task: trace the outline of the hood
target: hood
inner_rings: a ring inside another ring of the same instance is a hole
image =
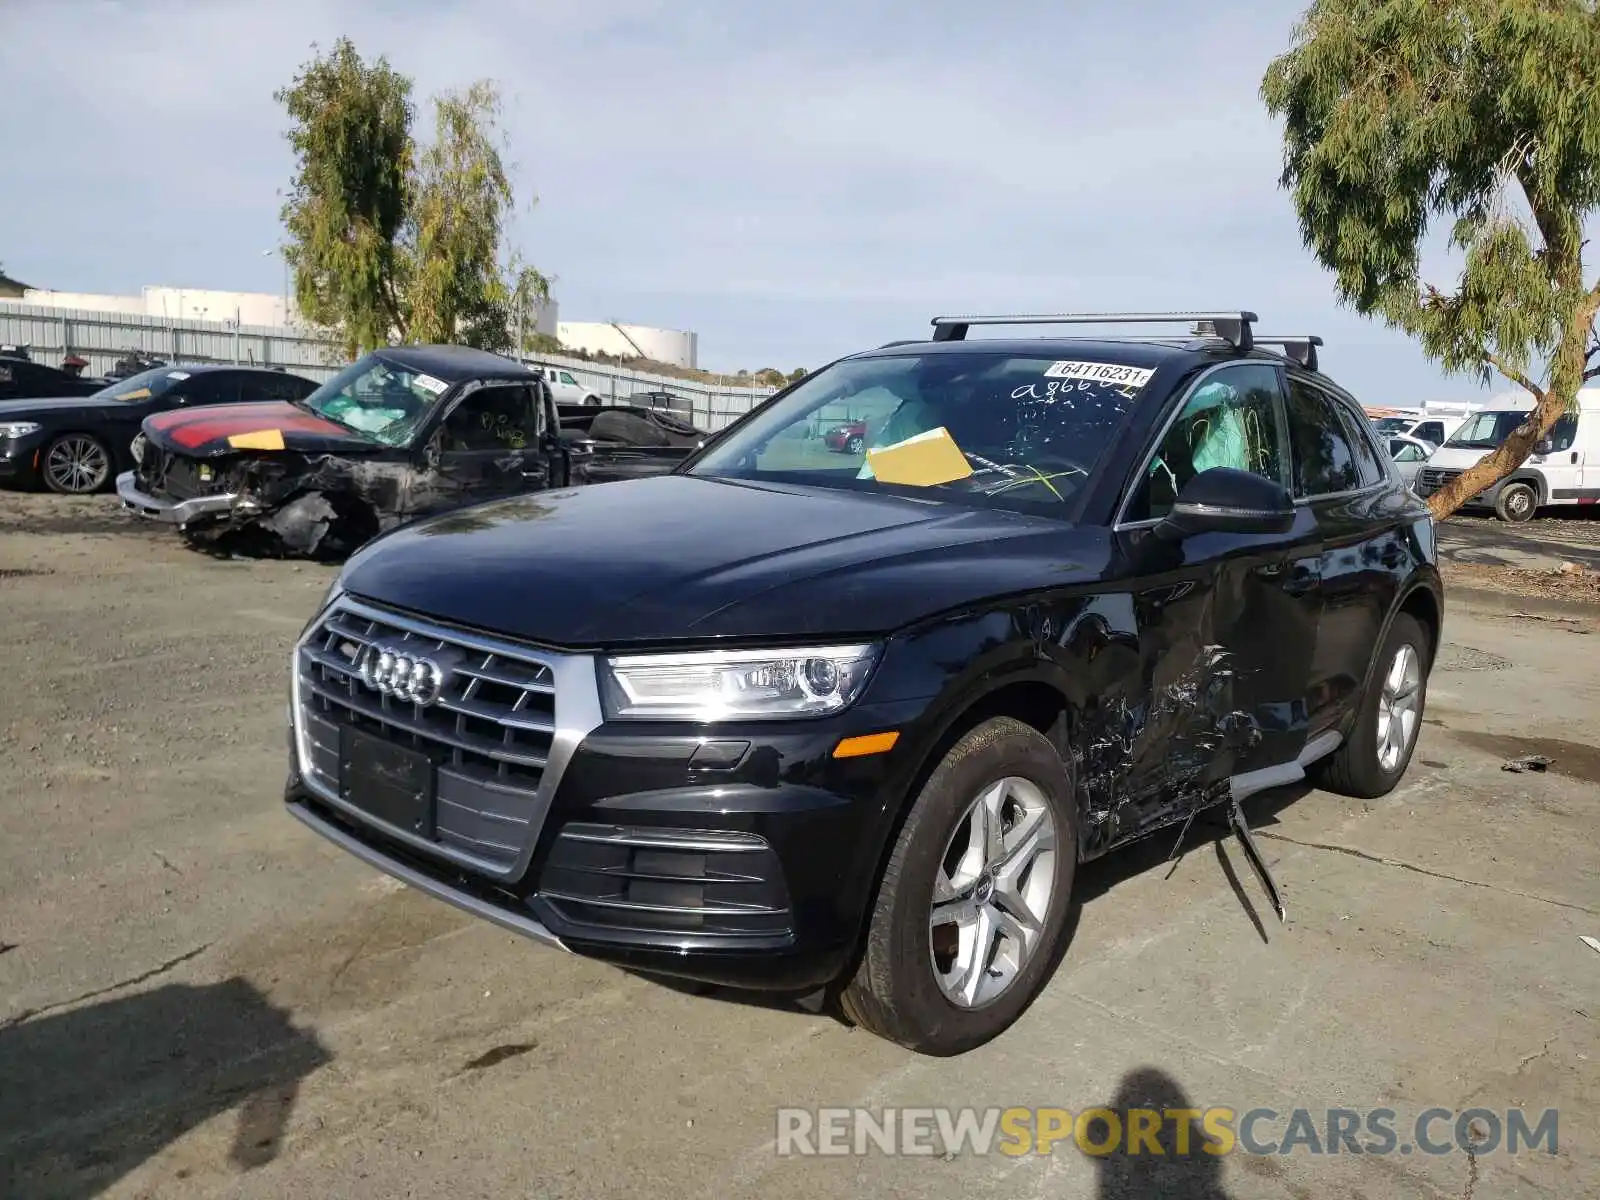
[[[0,401],[0,421],[14,421],[27,419],[37,414],[56,411],[110,408],[118,407],[122,402],[86,395],[36,398],[28,398]]]
[[[146,437],[161,448],[191,458],[217,457],[245,450],[262,451],[282,449],[308,453],[332,453],[369,452],[382,447],[337,424],[287,402],[274,401],[179,408],[147,417],[141,426]]]
[[[1107,535],[1045,518],[881,495],[667,475],[536,494],[470,507],[408,526],[371,542],[346,565],[343,585],[356,596],[455,623],[543,644],[574,647],[724,638],[841,636],[885,633],[925,617],[991,596],[1100,577],[1110,556]]]
[[[1489,449],[1440,446],[1422,464],[1423,466],[1453,469],[1462,469],[1472,466],[1489,453]]]

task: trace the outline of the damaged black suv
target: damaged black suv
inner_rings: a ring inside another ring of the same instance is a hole
[[[287,804],[294,815],[356,856],[428,893],[534,939],[634,969],[742,988],[831,993],[856,1023],[924,1053],[959,1054],[1007,1029],[1044,985],[1065,946],[1077,864],[1216,810],[1232,823],[1282,915],[1272,877],[1254,850],[1240,800],[1308,776],[1348,794],[1377,798],[1397,786],[1413,753],[1443,613],[1432,520],[1375,441],[1359,405],[1317,368],[1318,339],[1257,336],[1252,313],[937,318],[931,341],[894,344],[839,360],[769,399],[666,476],[482,504],[382,536],[351,559],[294,649]],[[1177,337],[966,339],[971,325],[1177,323]],[[863,451],[841,458],[814,435],[845,420],[863,424]]]

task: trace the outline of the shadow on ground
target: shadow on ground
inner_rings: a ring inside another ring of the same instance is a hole
[[[332,1059],[314,1036],[299,1029],[246,980],[234,979],[201,987],[177,984],[15,1024],[0,1034],[0,1195],[78,1200],[97,1195],[191,1129],[238,1106],[229,1163],[235,1171],[249,1171],[275,1159],[302,1080]]]
[[[1096,1200],[1229,1200],[1222,1183],[1221,1147],[1206,1137],[1201,1121],[1190,1115],[1196,1112],[1195,1104],[1174,1078],[1156,1067],[1141,1067],[1124,1076],[1114,1096],[1104,1107],[1115,1115],[1115,1124],[1101,1115],[1084,1123],[1087,1145],[1112,1147],[1111,1152],[1092,1155],[1097,1176]]]

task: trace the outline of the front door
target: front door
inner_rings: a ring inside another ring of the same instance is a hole
[[[422,507],[423,511],[442,511],[485,500],[543,488],[547,478],[547,458],[541,444],[540,412],[535,388],[521,384],[493,384],[480,387],[464,395],[446,416],[433,438],[434,462]]]
[[[1593,502],[1594,492],[1585,490],[1585,467],[1584,438],[1579,437],[1581,423],[1595,420],[1595,414],[1568,414],[1559,417],[1548,436],[1549,450],[1541,455],[1529,456],[1529,465],[1539,467],[1546,480],[1549,500],[1556,503]]]
[[[1313,514],[1301,511],[1289,533],[1265,535],[1206,534],[1167,544],[1148,530],[1170,511],[1179,490],[1199,472],[1218,466],[1247,470],[1286,485],[1289,477],[1279,371],[1269,363],[1243,363],[1216,368],[1197,379],[1159,442],[1121,517],[1130,572],[1144,577],[1132,598],[1143,666],[1141,729],[1128,742],[1132,760],[1114,834],[1117,840],[1181,817],[1219,794],[1229,777],[1296,760],[1308,728],[1305,693],[1319,617],[1319,534]]]

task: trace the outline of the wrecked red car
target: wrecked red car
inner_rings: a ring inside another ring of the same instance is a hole
[[[218,545],[253,539],[268,548],[306,555],[347,554],[381,532],[418,518],[514,494],[586,483],[604,477],[613,447],[595,438],[565,433],[549,387],[537,373],[509,358],[461,346],[408,346],[379,349],[355,362],[300,401],[191,408],[149,417],[132,447],[136,468],[117,477],[117,489],[126,510],[174,526],[192,543]],[[626,446],[630,474],[666,474],[693,448]]]

